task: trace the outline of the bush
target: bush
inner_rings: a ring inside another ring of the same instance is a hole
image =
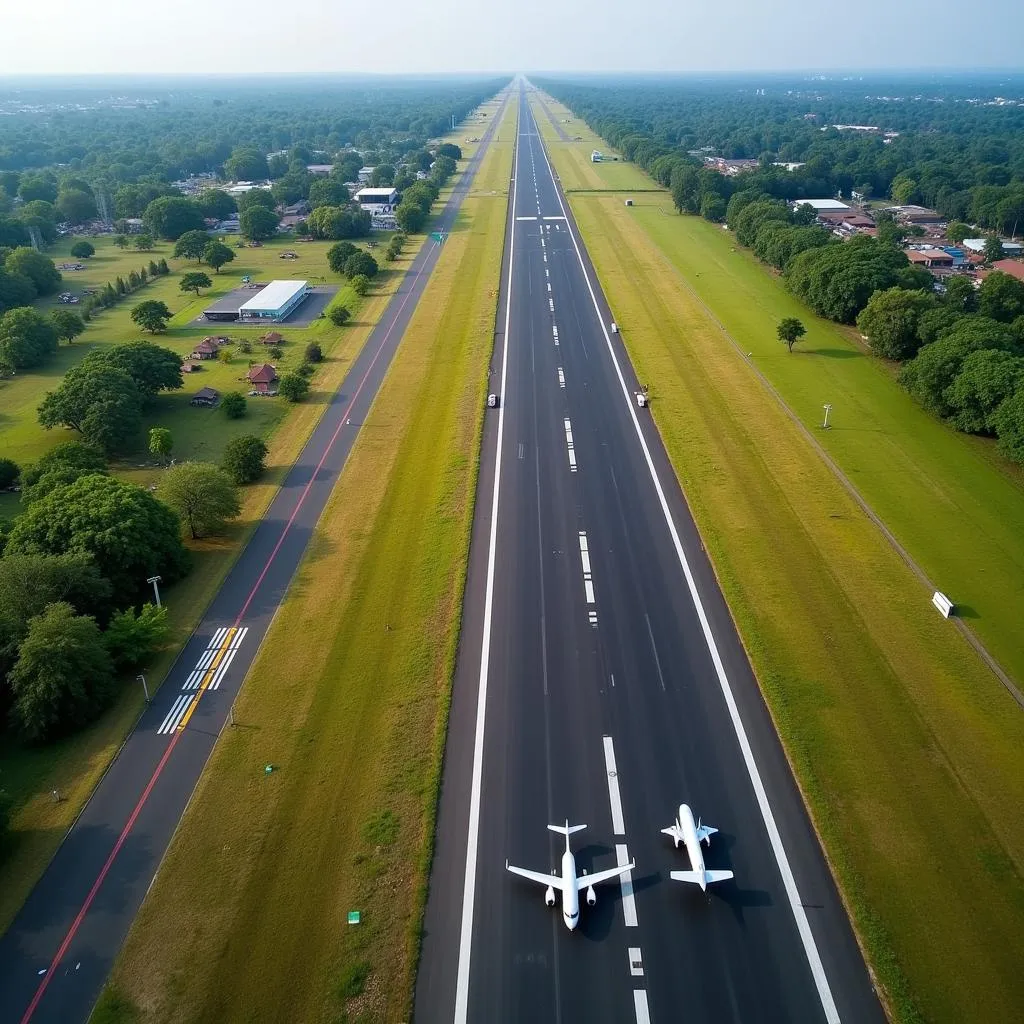
[[[247,399],[239,392],[228,392],[223,397],[221,403],[221,408],[225,415],[229,419],[236,419],[241,418],[245,415],[247,406]]]
[[[132,607],[117,613],[112,618],[103,636],[104,642],[115,668],[120,671],[136,669],[148,661],[166,639],[169,631],[166,608],[145,603],[137,614]]]
[[[377,273],[379,268],[375,259],[368,253],[360,251],[351,255],[345,262],[345,275],[351,278],[361,275],[372,279]]]
[[[269,449],[262,439],[255,435],[241,435],[230,440],[225,447],[222,462],[222,467],[237,485],[242,485],[256,480],[265,471],[265,459]]]
[[[309,384],[305,377],[297,373],[292,373],[284,376],[279,383],[279,393],[290,402],[298,402],[309,392]]]
[[[370,281],[367,275],[359,274],[352,278],[350,283],[353,290],[358,296],[365,296],[369,290]]]
[[[307,380],[315,373],[315,366],[307,362],[303,362],[298,368],[295,372],[296,372]]]
[[[304,354],[305,361],[308,363],[320,363],[323,359],[323,355],[322,350],[319,344],[315,342],[311,342],[306,347]]]
[[[335,306],[328,313],[329,318],[334,325],[338,326],[342,326],[350,320],[351,314],[348,308],[344,306]]]
[[[87,259],[95,254],[95,247],[89,242],[84,239],[73,244],[70,250],[70,254],[77,259]]]

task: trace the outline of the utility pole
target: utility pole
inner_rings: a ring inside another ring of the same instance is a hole
[[[138,674],[137,680],[141,681],[144,693],[145,701],[148,704],[151,700],[146,679],[144,674]]]
[[[162,577],[158,575],[153,577],[148,578],[147,582],[153,586],[156,605],[159,609],[161,606],[161,602],[158,584]]]
[[[832,406],[831,404],[824,404],[824,421],[822,425],[823,429],[829,429],[829,425],[828,420],[829,416]]]

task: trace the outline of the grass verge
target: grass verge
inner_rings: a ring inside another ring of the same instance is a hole
[[[681,481],[873,970],[896,1020],[904,1021],[1010,1020],[1024,1003],[1024,980],[1015,964],[1017,940],[1024,929],[1024,770],[1024,717],[962,638],[927,608],[918,583],[735,351],[680,275],[675,255],[619,197],[573,195],[572,207],[640,378],[652,382],[652,412]],[[559,144],[548,142],[559,167]]]
[[[467,557],[488,361],[493,338],[515,114],[512,107],[468,197],[306,556],[237,702],[237,727],[222,736],[97,1008],[97,1019],[156,1021],[402,1020],[408,1017],[433,828],[433,819]],[[359,926],[346,924],[349,909],[362,912]]]

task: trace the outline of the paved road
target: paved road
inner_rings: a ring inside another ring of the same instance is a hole
[[[292,469],[265,516],[163,685],[0,943],[0,1021],[68,1024],[86,1020],[164,853],[274,613],[283,598],[438,257],[439,246],[428,242],[420,251]],[[438,230],[450,229],[506,106],[501,105],[435,225]]]
[[[488,425],[439,815],[438,836],[415,1001],[416,1021],[708,1022],[819,1021],[881,1022],[885,1019],[732,622],[649,414],[634,405],[635,380],[619,337],[605,330],[612,318],[550,169],[530,108],[521,96],[514,205],[506,246],[506,275],[493,379],[503,381],[501,411]],[[566,819],[588,825],[575,844],[579,867],[597,870],[636,857],[632,880],[601,886],[596,907],[583,906],[580,930],[570,935],[537,886],[505,873],[505,860],[546,872],[557,864],[561,846],[545,825]],[[708,867],[733,869],[736,879],[708,894],[667,877],[690,864],[661,832],[682,800],[719,829],[707,854]]]

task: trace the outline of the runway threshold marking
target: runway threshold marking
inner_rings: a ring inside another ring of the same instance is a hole
[[[696,612],[758,805],[815,984],[827,1024],[841,1024],[841,1020],[789,860],[735,698],[734,694],[691,568],[685,553],[652,456],[634,407],[634,402],[613,345],[575,232],[570,227],[567,226],[608,351],[654,487]],[[542,151],[553,181],[554,175],[546,150],[542,145]],[[556,187],[556,195],[564,215],[567,211],[561,194]]]

